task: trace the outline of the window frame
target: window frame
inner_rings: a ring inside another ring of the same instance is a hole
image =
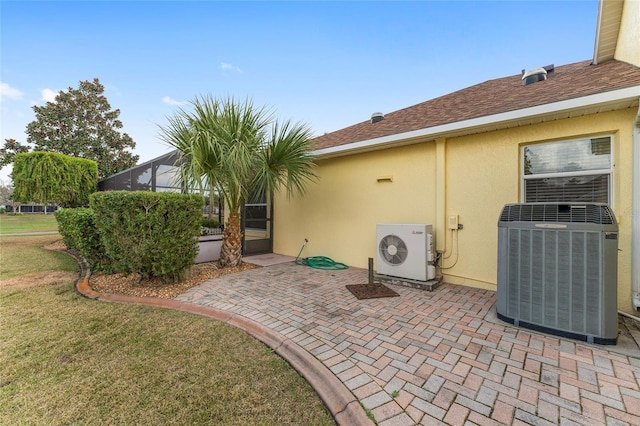
[[[595,176],[608,175],[608,200],[606,204],[613,207],[614,197],[613,191],[614,185],[614,169],[615,167],[614,134],[604,134],[602,135],[594,135],[568,139],[564,139],[522,144],[520,147],[520,199],[522,203],[527,203],[526,198],[526,180],[533,180],[555,178],[566,178],[588,176]],[[582,141],[595,139],[609,137],[610,151],[610,164],[609,168],[578,171],[556,172],[525,175],[525,150],[529,147]],[[566,201],[568,203],[573,201]]]

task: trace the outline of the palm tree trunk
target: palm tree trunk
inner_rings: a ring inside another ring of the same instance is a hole
[[[228,219],[224,227],[223,242],[221,250],[220,261],[221,266],[226,267],[232,267],[242,265],[242,235],[240,223],[240,213],[233,213]]]
[[[213,192],[210,192],[209,199],[209,204],[208,219],[214,219],[215,217],[214,218],[215,199],[212,193]]]

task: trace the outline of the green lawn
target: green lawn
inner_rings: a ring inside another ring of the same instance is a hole
[[[310,385],[283,360],[264,345],[242,332],[223,323],[183,313],[147,307],[106,303],[85,299],[73,291],[73,278],[29,287],[22,285],[46,269],[74,269],[59,252],[48,258],[38,247],[60,236],[50,235],[39,237],[4,237],[0,239],[0,251],[3,255],[2,278],[15,277],[0,282],[0,343],[0,424],[37,424],[254,425],[330,425],[335,423]],[[13,266],[4,266],[6,253]],[[14,260],[21,258],[28,266],[22,266]]]
[[[47,250],[41,247],[61,238],[58,234],[53,234],[55,235],[0,237],[0,280],[4,280],[21,276],[49,271],[78,271],[78,264],[74,259],[63,253]]]
[[[0,234],[21,233],[27,232],[50,231],[58,231],[57,223],[53,214],[49,213],[47,214],[34,214],[14,215],[0,214]]]

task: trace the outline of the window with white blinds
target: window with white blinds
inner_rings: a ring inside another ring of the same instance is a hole
[[[522,148],[523,202],[588,202],[611,203],[611,181],[612,169],[611,146],[611,137],[594,138],[556,142],[526,146]]]

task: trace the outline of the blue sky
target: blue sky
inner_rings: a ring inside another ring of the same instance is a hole
[[[0,76],[2,91],[0,137],[26,142],[25,126],[34,119],[32,105],[41,105],[58,91],[78,86],[80,80],[100,79],[112,108],[121,110],[120,120],[137,145],[135,151],[144,162],[170,150],[158,138],[158,127],[184,103],[198,95],[251,97],[256,104],[273,107],[278,118],[307,122],[317,136],[369,119],[373,112],[388,113],[487,80],[517,74],[522,70],[552,64],[559,65],[590,59],[593,55],[598,3],[593,1],[517,1],[263,2],[188,2],[114,1],[108,2],[4,1],[0,2]],[[0,179],[6,180],[7,168],[0,171]]]

